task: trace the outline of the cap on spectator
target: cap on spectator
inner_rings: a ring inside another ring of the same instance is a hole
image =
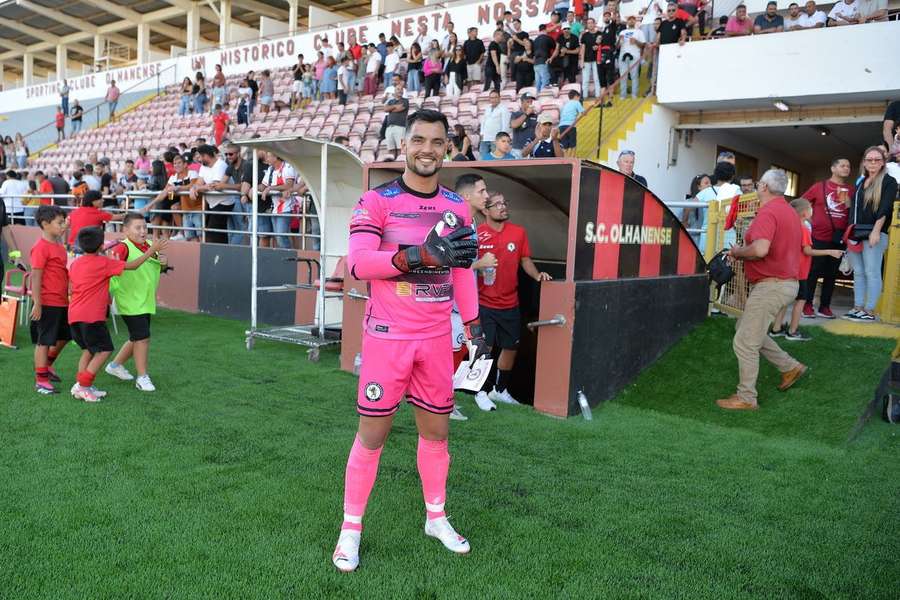
[[[562,25],[562,30],[570,30],[570,27],[568,23],[566,23]]]
[[[535,98],[533,95],[526,93],[521,96],[521,100],[535,100]]]
[[[554,121],[551,115],[547,114],[543,114],[538,117],[538,123],[541,124],[550,123],[551,125]]]

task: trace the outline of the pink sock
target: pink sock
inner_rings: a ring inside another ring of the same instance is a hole
[[[419,435],[417,453],[417,464],[422,484],[427,516],[428,520],[445,516],[444,507],[446,492],[446,484],[450,462],[447,440],[437,441],[426,440]]]
[[[379,461],[382,447],[374,450],[364,447],[357,436],[352,447],[348,458],[345,476],[344,517],[342,529],[362,530],[362,520],[370,494],[377,476]]]

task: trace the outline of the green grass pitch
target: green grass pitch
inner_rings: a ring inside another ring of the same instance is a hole
[[[458,558],[422,533],[424,511],[415,462],[416,433],[408,406],[399,413],[385,452],[365,523],[359,572],[339,575],[329,562],[340,525],[344,466],[355,428],[355,378],[337,369],[337,353],[325,350],[320,364],[310,364],[298,347],[260,341],[251,353],[243,348],[244,323],[164,311],[154,320],[150,370],[159,392],[147,395],[102,373],[96,383],[110,395],[99,405],[86,405],[64,394],[42,398],[31,391],[31,345],[20,331],[21,351],[0,350],[0,598],[714,598],[896,598],[900,584],[900,447],[896,429],[875,418],[854,442],[846,439],[887,364],[891,341],[837,337],[816,330],[813,341],[788,347],[813,370],[786,394],[775,391],[778,376],[769,365],[762,366],[759,413],[720,412],[713,401],[734,391],[737,364],[731,350],[732,320],[710,318],[613,401],[594,411],[595,421],[551,419],[524,407],[501,406],[496,413],[480,413],[469,398],[461,406],[471,420],[451,425],[452,464],[447,505],[452,523],[471,540],[472,554]],[[57,364],[67,390],[72,383],[78,350],[71,345]]]

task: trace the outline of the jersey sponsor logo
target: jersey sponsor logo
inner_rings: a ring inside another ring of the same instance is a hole
[[[382,398],[383,394],[383,389],[381,385],[376,382],[370,382],[365,385],[364,391],[367,401],[375,402]]]
[[[392,198],[400,195],[404,192],[399,186],[394,183],[385,186],[381,188],[375,188],[378,194],[385,198]]]
[[[432,211],[436,210],[436,206],[419,205],[419,210],[426,211]]]
[[[388,333],[389,331],[389,326],[387,325],[381,324],[377,324],[374,329],[376,332],[383,333]]]
[[[402,219],[417,219],[421,217],[421,213],[415,213],[391,212],[389,216]]]
[[[507,250],[510,252],[514,252],[516,250],[516,246],[514,242],[509,242],[507,246]]]
[[[451,299],[453,287],[451,283],[440,283],[436,284],[420,283],[413,283],[406,281],[400,281],[396,283],[395,292],[397,296],[408,297],[414,297],[416,301],[427,302],[445,301]]]
[[[440,189],[443,196],[449,200],[456,203],[462,203],[463,201],[462,197],[452,191],[442,187]]]

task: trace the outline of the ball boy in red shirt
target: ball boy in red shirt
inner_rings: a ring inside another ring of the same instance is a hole
[[[129,262],[109,258],[99,253],[104,241],[103,231],[98,227],[86,227],[79,232],[77,242],[84,254],[73,262],[69,271],[72,291],[71,302],[68,315],[73,339],[83,351],[79,363],[76,382],[71,391],[73,397],[89,402],[96,402],[107,394],[93,387],[95,375],[114,349],[106,323],[110,279],[126,270],[136,269],[148,259],[167,246],[167,240],[161,240],[153,244],[139,257]]]
[[[68,323],[68,289],[67,254],[62,241],[67,225],[65,213],[59,206],[41,205],[35,213],[35,219],[41,230],[41,237],[30,250],[32,303],[30,331],[34,346],[35,390],[41,394],[52,394],[58,392],[51,382],[61,381],[52,366],[61,351],[71,338]]]
[[[113,221],[121,220],[124,215],[114,215],[101,209],[103,200],[101,193],[99,191],[91,190],[86,192],[81,200],[81,205],[72,212],[69,217],[69,229],[68,244],[70,248],[76,248],[75,244],[78,234],[82,228],[87,227],[101,226],[108,222]]]

